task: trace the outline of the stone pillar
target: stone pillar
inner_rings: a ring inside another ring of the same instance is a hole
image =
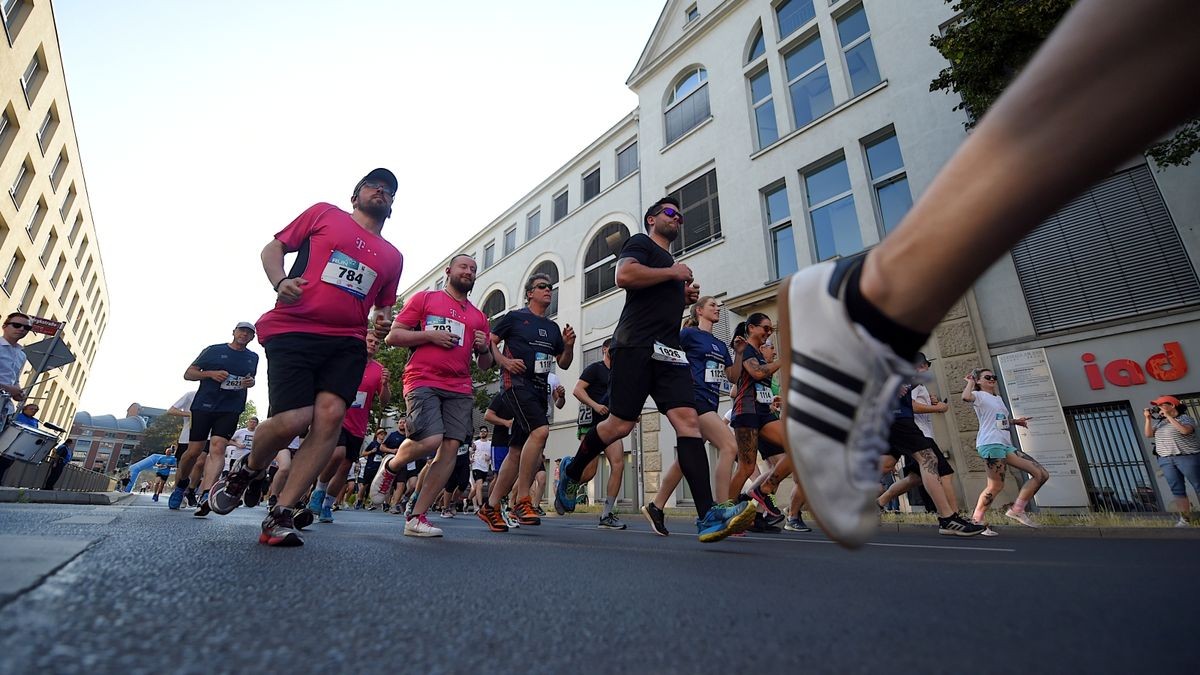
[[[648,503],[656,497],[661,485],[662,463],[662,456],[659,445],[659,434],[661,423],[661,415],[656,411],[641,414],[640,423],[640,444],[642,455],[642,464],[644,492],[642,504]]]

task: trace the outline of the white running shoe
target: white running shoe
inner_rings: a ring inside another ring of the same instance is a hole
[[[999,533],[993,530],[988,526],[984,524],[984,531],[980,532],[980,536],[988,537],[992,537],[999,536]]]
[[[1174,527],[1179,528],[1183,528],[1190,527],[1189,523],[1186,519],[1181,516],[1177,521]]]
[[[1018,512],[1013,509],[1009,509],[1005,512],[1005,516],[1031,528],[1039,528],[1040,526],[1031,519],[1027,513],[1023,512]]]
[[[407,519],[405,523],[404,532],[404,536],[425,537],[439,537],[443,536],[443,530],[431,524],[427,519],[425,514],[418,515]]]
[[[369,498],[372,504],[377,505],[383,504],[387,494],[391,489],[396,479],[396,474],[387,469],[387,461],[385,458],[371,483],[369,490]]]
[[[516,519],[512,517],[511,512],[506,508],[502,508],[501,513],[505,523],[510,529],[515,529],[520,528],[520,524]]]
[[[916,369],[849,319],[844,302],[846,279],[861,257],[809,266],[787,279],[780,287],[780,327],[777,347],[783,358],[784,422],[788,449],[817,521],[828,536],[847,548],[861,546],[875,533],[878,523],[877,497],[881,455],[888,449],[891,423],[900,385],[917,380]]]

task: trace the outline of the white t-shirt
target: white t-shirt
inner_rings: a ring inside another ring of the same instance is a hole
[[[914,420],[916,424],[926,438],[934,438],[934,436],[931,413],[914,413]],[[931,398],[928,390],[925,385],[916,385],[912,390],[912,399],[914,403],[920,403],[924,405],[931,405]]]
[[[474,441],[474,457],[472,463],[472,469],[486,472],[491,470],[492,450],[491,441],[479,440]]]
[[[1013,445],[1011,434],[1011,416],[1001,397],[980,390],[974,392],[973,407],[977,415],[979,427],[976,443],[976,447],[992,444]]]
[[[547,409],[549,413],[549,417],[552,419],[554,415],[555,405],[554,391],[561,385],[561,382],[555,373],[551,372],[548,376],[549,393]]]
[[[195,391],[189,391],[170,407],[189,412],[195,395]],[[191,417],[184,417],[184,424],[179,437],[178,442],[185,445],[189,442]]]
[[[246,451],[250,451],[252,448],[253,438],[255,432],[250,430],[247,428],[239,428],[232,436],[231,440],[240,443],[244,445]]]

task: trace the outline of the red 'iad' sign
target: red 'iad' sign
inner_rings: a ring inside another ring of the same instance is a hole
[[[63,327],[64,323],[30,315],[30,320],[32,327],[32,331],[38,333],[50,336],[56,335],[61,328]]]
[[[1105,389],[1106,382],[1119,387],[1125,387],[1145,384],[1147,375],[1152,379],[1165,382],[1179,380],[1187,374],[1188,366],[1180,342],[1168,342],[1163,345],[1164,352],[1150,356],[1145,362],[1144,366],[1131,359],[1116,359],[1103,366],[1103,371],[1096,361],[1096,356],[1089,352],[1081,355],[1085,372],[1090,388],[1094,390]]]

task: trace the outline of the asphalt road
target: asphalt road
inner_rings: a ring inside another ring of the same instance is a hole
[[[256,544],[261,508],[200,520],[140,497],[123,506],[0,504],[0,576],[19,586],[21,574],[45,565],[59,568],[32,588],[0,595],[0,672],[105,673],[343,672],[562,673],[898,672],[931,673],[1183,672],[1195,666],[1186,647],[1195,636],[1196,570],[1200,540],[1136,540],[1002,536],[968,540],[913,533],[883,535],[861,551],[845,551],[818,534],[749,535],[713,545],[700,545],[681,517],[667,522],[678,534],[656,538],[640,517],[626,516],[627,532],[597,531],[594,516],[546,519],[541,527],[491,534],[473,516],[433,520],[447,531],[444,539],[403,538],[400,518],[376,512],[337,512],[337,523],[312,525],[302,548],[272,549]]]

